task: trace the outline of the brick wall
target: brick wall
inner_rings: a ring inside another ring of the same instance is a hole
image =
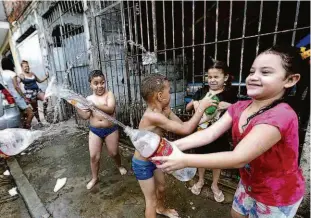
[[[32,2],[30,1],[21,1],[12,0],[8,1],[3,1],[5,12],[8,18],[8,21],[11,23],[18,20],[21,15],[22,15],[25,10],[29,5]]]

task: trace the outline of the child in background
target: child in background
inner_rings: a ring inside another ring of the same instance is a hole
[[[218,110],[211,115],[204,113],[203,118],[202,118],[198,127],[198,131],[205,129],[213,123],[218,120],[220,116],[224,114],[224,113],[231,104],[237,102],[237,94],[231,90],[231,80],[228,67],[225,62],[219,61],[214,61],[212,65],[208,70],[205,76],[205,81],[208,85],[198,90],[195,94],[193,100],[199,100],[203,98],[208,95],[215,95],[219,99]],[[224,134],[212,143],[208,145],[203,146],[196,149],[196,153],[200,154],[215,153],[215,152],[228,151],[230,150],[230,146],[229,141],[230,134]],[[220,177],[221,171],[220,169],[212,169],[213,173],[213,181],[211,187],[212,193],[213,191],[215,201],[220,202],[224,202],[224,196],[222,192],[218,186],[218,182]],[[191,188],[192,194],[199,195],[204,185],[204,180],[205,168],[198,168],[199,175],[199,179],[197,183]],[[186,108],[188,111],[193,109],[193,101],[191,101]]]
[[[183,122],[170,110],[170,85],[168,80],[166,77],[159,74],[151,74],[142,81],[141,93],[143,98],[147,104],[147,108],[139,124],[139,129],[151,131],[163,137],[164,131],[167,131],[181,135],[191,134],[198,124],[204,112],[203,108],[213,105],[211,98],[207,98],[199,102],[195,102],[198,106],[195,114],[189,121]],[[163,202],[164,198],[165,182],[164,175],[161,170],[157,170],[155,164],[142,157],[140,153],[136,150],[132,162],[132,168],[137,179],[144,194],[146,206],[145,213],[145,218],[156,218],[156,214],[160,214],[171,218],[175,218],[179,217],[178,213],[172,209],[165,209]]]
[[[191,154],[185,154],[179,151],[167,157],[154,157],[153,161],[162,161],[166,162],[158,167],[167,171],[188,167],[223,168],[240,168],[241,179],[235,195],[231,212],[232,217],[237,218],[253,217],[266,218],[271,217],[290,218],[294,217],[301,202],[305,191],[305,182],[301,170],[298,165],[298,150],[299,142],[297,113],[286,103],[289,91],[300,79],[300,74],[311,72],[304,72],[303,63],[300,55],[291,48],[275,46],[259,54],[255,60],[246,79],[247,93],[251,100],[237,102],[228,108],[227,112],[215,123],[211,127],[182,139],[175,141],[175,145],[182,150],[198,147],[214,141],[232,126],[233,143],[235,147],[233,151],[201,155]]]
[[[89,145],[90,155],[90,162],[92,174],[92,180],[86,185],[87,189],[91,189],[99,180],[98,176],[100,159],[102,149],[103,141],[105,141],[109,155],[114,159],[121,175],[125,175],[127,172],[125,168],[121,166],[121,158],[118,150],[119,134],[118,127],[103,117],[102,115],[94,113],[93,111],[87,109],[83,110],[77,109],[80,116],[84,119],[90,119]],[[97,108],[110,115],[115,117],[115,111],[116,105],[115,98],[112,92],[107,91],[105,83],[105,77],[100,70],[95,70],[90,73],[89,80],[90,86],[93,91],[92,95],[87,97],[87,99],[94,104]]]

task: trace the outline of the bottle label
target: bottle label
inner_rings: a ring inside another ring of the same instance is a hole
[[[162,156],[168,156],[173,152],[173,148],[169,142],[164,138],[161,138],[161,140],[159,146],[157,150],[151,157]],[[157,165],[161,164],[161,162],[159,161],[152,161]]]

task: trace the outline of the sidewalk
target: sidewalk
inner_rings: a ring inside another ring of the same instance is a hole
[[[104,146],[101,162],[100,177],[100,182],[90,191],[85,187],[90,178],[89,154],[88,149],[88,133],[76,129],[74,123],[66,123],[60,125],[55,132],[50,134],[42,139],[41,143],[37,145],[39,148],[26,155],[16,157],[23,173],[26,177],[46,209],[50,213],[52,217],[76,217],[135,218],[144,217],[144,198],[138,183],[133,175],[121,176],[118,171],[112,159],[108,155]],[[220,204],[210,200],[202,194],[201,196],[194,196],[188,189],[189,184],[180,182],[167,174],[167,189],[166,204],[171,207],[176,209],[182,217],[207,218],[205,217],[218,218],[223,218],[230,217],[231,204]],[[133,151],[121,145],[122,160],[127,169],[130,169],[130,163]],[[55,193],[53,191],[57,178],[62,178],[67,176],[67,183],[61,190]],[[24,196],[26,204],[28,196]],[[29,209],[32,205],[27,205]]]
[[[5,164],[4,160],[0,160],[0,217],[2,217],[9,218],[7,217],[16,218],[20,218],[18,217],[26,218],[30,218],[28,211],[20,195],[11,196],[9,193],[9,190],[15,187],[16,187],[16,185],[11,175],[3,175],[3,173],[7,170],[7,166]]]

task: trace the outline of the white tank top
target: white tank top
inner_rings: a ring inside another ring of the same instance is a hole
[[[3,84],[8,90],[13,97],[15,97],[15,98],[20,96],[16,90],[13,83],[13,78],[17,76],[18,75],[14,72],[10,70],[2,70],[1,73],[2,79],[4,84]]]

